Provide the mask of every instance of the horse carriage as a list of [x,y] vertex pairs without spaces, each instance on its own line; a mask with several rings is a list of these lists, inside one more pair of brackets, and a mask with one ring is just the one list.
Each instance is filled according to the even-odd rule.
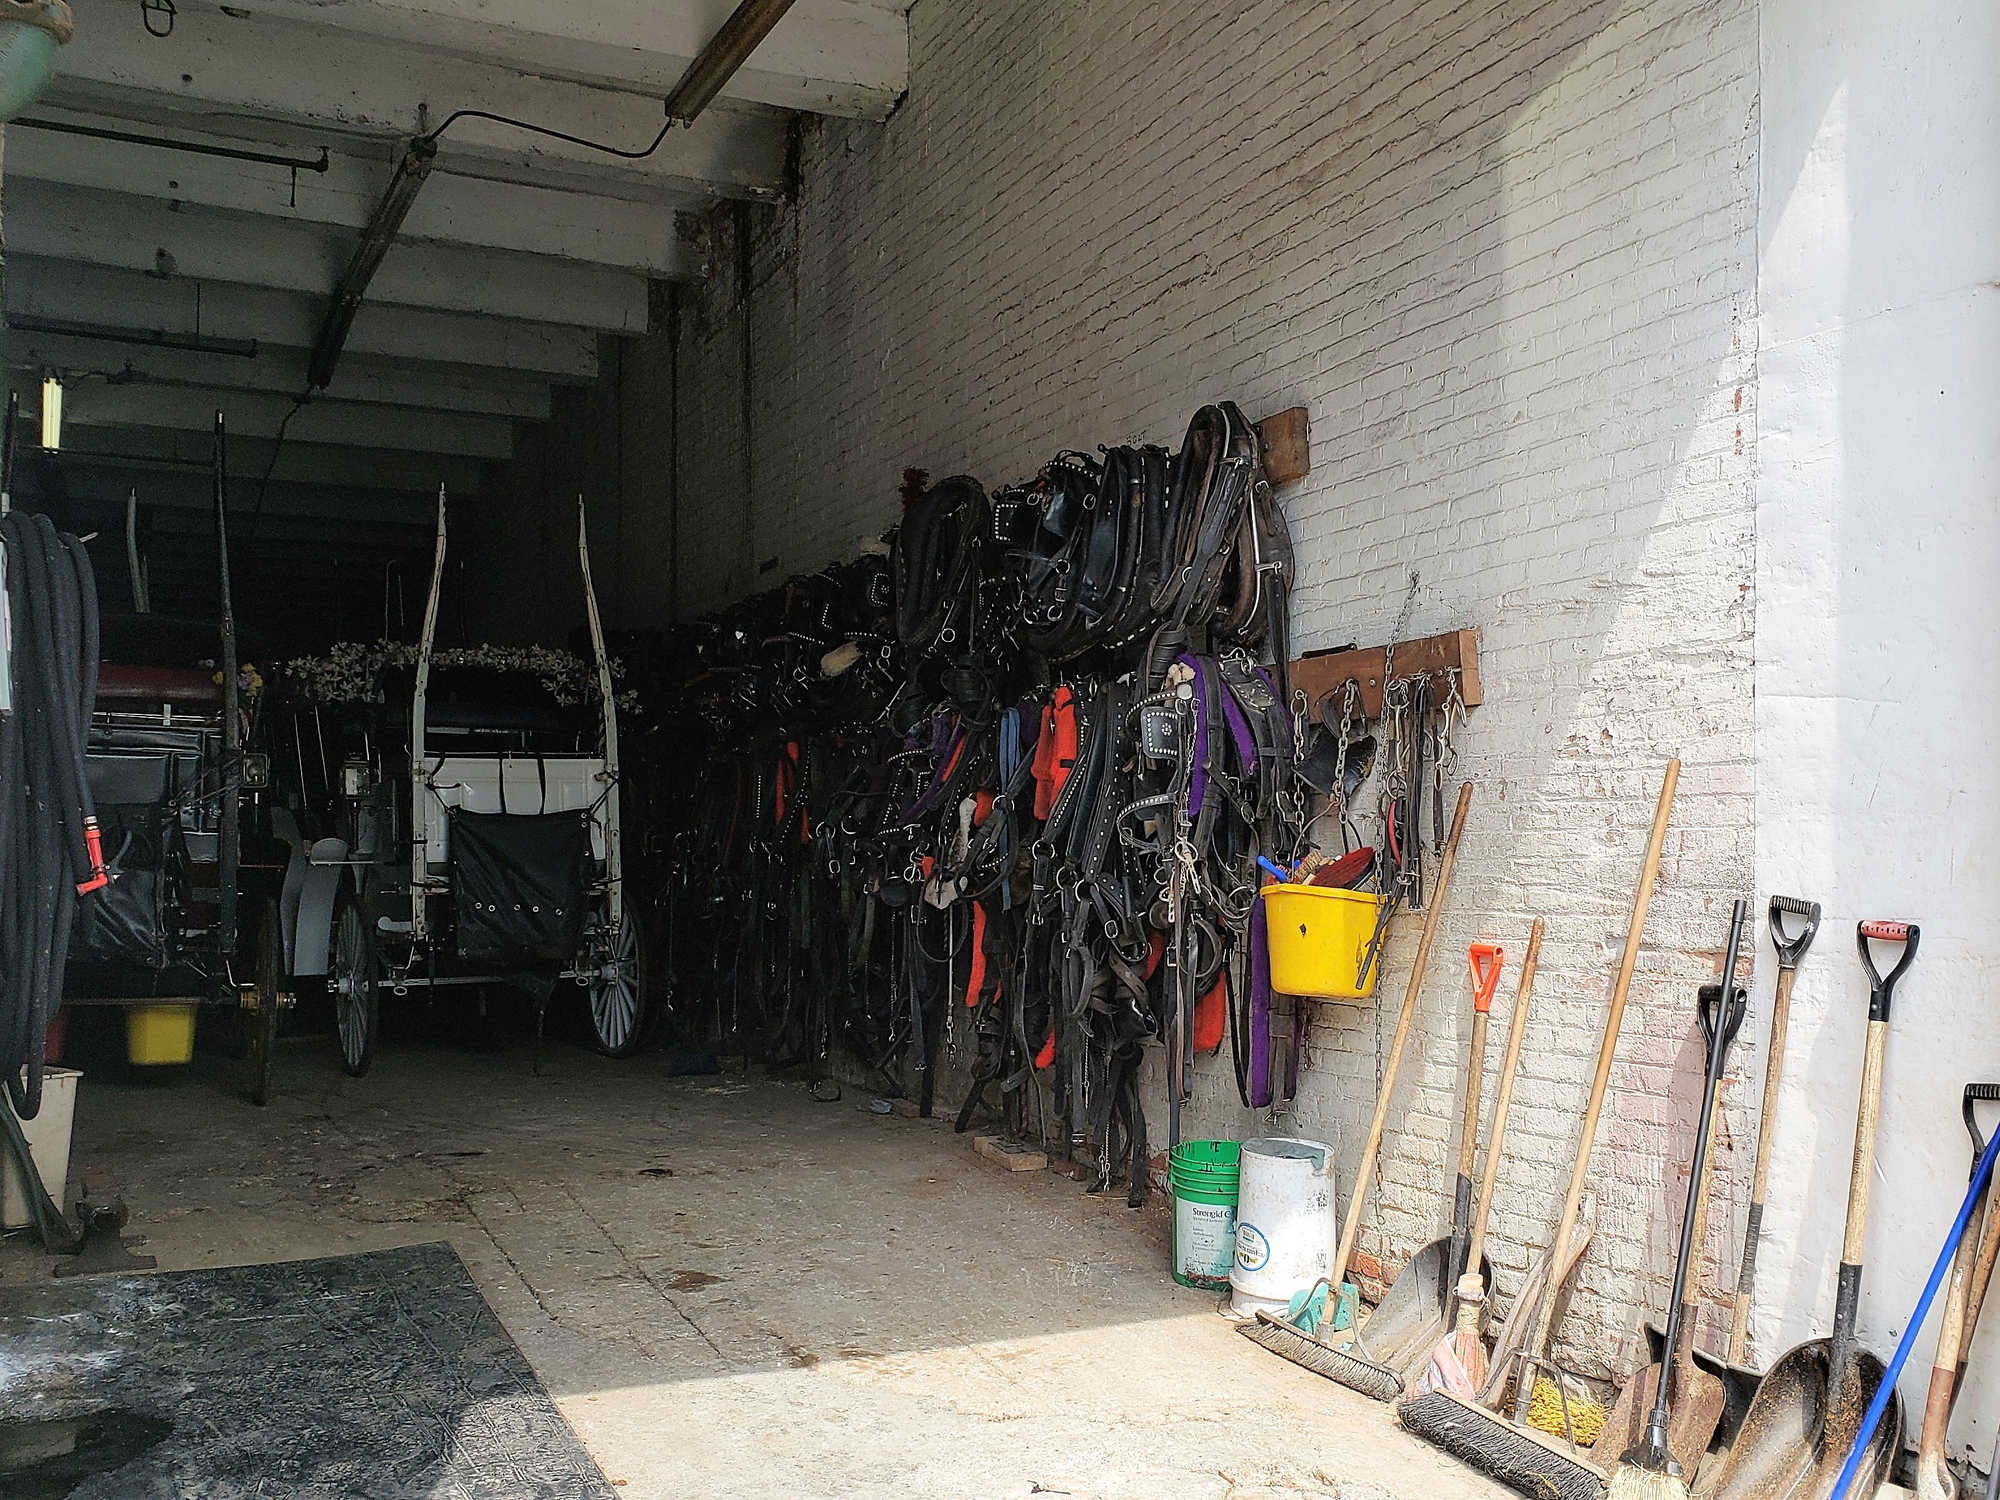
[[447,544],[445,497],[440,490],[434,562],[421,637],[414,648],[356,648],[294,673],[293,768],[315,836],[304,841],[285,896],[294,913],[296,976],[323,976],[333,1003],[344,1066],[355,1077],[367,1072],[375,1056],[382,999],[466,987],[513,984],[533,1001],[538,1048],[549,1005],[568,986],[587,1000],[591,1039],[607,1055],[630,1056],[647,1040],[647,959],[641,915],[627,895],[621,814],[617,693],[594,592],[581,504],[578,517],[578,555],[593,661],[539,648],[438,648],[437,637]]

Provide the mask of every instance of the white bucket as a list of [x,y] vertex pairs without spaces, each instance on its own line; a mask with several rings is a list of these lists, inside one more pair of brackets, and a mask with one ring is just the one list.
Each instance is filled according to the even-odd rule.
[[[40,1111],[34,1120],[23,1122],[21,1127],[39,1176],[59,1208],[63,1205],[69,1162],[77,1085],[81,1075],[78,1071],[51,1066],[45,1070]],[[33,1224],[25,1187],[10,1149],[0,1145],[0,1228],[12,1230]],[[0,1089],[0,1107],[11,1109],[11,1102]]]
[[1332,1148],[1324,1143],[1290,1138],[1248,1140],[1242,1145],[1235,1256],[1230,1273],[1233,1312],[1248,1318],[1260,1310],[1283,1314],[1292,1296],[1329,1275],[1336,1242],[1336,1188]]

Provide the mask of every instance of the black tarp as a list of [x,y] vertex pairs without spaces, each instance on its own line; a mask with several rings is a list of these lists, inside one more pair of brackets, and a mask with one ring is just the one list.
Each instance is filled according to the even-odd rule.
[[586,920],[587,892],[592,873],[589,813],[583,810],[544,814],[476,813],[456,808],[451,814],[451,851],[457,903],[458,956],[469,963],[506,969],[544,970],[568,963],[577,950]]

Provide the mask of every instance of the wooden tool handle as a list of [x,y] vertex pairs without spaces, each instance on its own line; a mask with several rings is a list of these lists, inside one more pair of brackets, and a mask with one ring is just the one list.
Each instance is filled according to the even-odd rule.
[[[1700,1182],[1693,1198],[1691,1210],[1693,1230],[1691,1238],[1690,1263],[1684,1285],[1678,1342],[1680,1348],[1666,1353],[1667,1360],[1682,1362],[1684,1370],[1692,1367],[1693,1334],[1700,1302],[1708,1223],[1708,1213],[1713,1174],[1714,1151],[1704,1154]],[[1716,1102],[1711,1104],[1709,1128],[1712,1133],[1714,1112],[1719,1106],[1719,1089]],[[1733,976],[1725,976],[1726,986]]]
[[1981,1224],[1976,1214],[1985,1208],[1984,1200],[1962,1236],[1954,1257],[1920,1435],[1919,1467],[1943,1463],[1947,1429],[1954,1398],[1961,1349],[1970,1341],[1965,1321],[1971,1278]]
[[1370,1127],[1355,1173],[1348,1211],[1329,1278],[1333,1297],[1337,1298],[1358,1237],[1361,1214],[1381,1141],[1400,1061],[1428,960],[1472,795],[1472,784],[1468,781],[1461,786],[1454,819],[1436,879],[1384,1073]]
[[[1599,1052],[1596,1071],[1583,1120],[1577,1155],[1558,1228],[1552,1265],[1562,1265],[1583,1193],[1595,1135],[1640,947],[1644,924],[1663,848],[1671,806],[1681,765],[1676,757],[1669,760],[1658,801]],[[1552,1277],[1537,1311],[1535,1329],[1527,1353],[1539,1358],[1547,1348],[1560,1284]],[[1524,1399],[1518,1403],[1525,1417]]]
[[1883,1065],[1888,1023],[1871,1019],[1868,1026],[1860,1102],[1858,1113],[1842,1254],[1843,1262],[1853,1267],[1863,1264],[1871,1178],[1882,1086]]
[[1509,1028],[1483,1175],[1469,1243],[1466,1272],[1477,1275],[1482,1260],[1484,1238],[1500,1160],[1544,928],[1543,918],[1534,918]]
[[1973,1334],[1976,1330],[1988,1285],[1994,1268],[1996,1256],[2000,1256],[2000,1172],[1996,1172],[1989,1193],[1977,1251],[1970,1274],[1967,1304],[1963,1320],[1963,1333],[1958,1351],[1957,1368],[1961,1376],[1965,1367]]
[[1459,1156],[1458,1177],[1469,1183],[1474,1169],[1478,1140],[1478,1123],[1483,1083],[1483,1071],[1489,1015],[1483,1011],[1475,1011],[1471,1035]]
[[1774,1125],[1783,1072],[1791,997],[1796,968],[1781,967],[1777,980],[1766,1060],[1751,1192],[1742,1257],[1726,1357],[1731,1364],[1742,1364],[1745,1355],[1759,1241],[1775,1132]]

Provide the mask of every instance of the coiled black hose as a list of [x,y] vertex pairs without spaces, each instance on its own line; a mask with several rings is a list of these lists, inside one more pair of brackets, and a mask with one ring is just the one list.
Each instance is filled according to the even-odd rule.
[[93,573],[84,547],[75,536],[59,533],[45,516],[13,512],[0,517],[12,646],[12,712],[0,717],[0,1063],[14,1110],[25,1121],[39,1113],[46,1029],[61,1000],[65,967],[80,885],[94,887],[103,868],[84,754],[97,677],[99,622]]

